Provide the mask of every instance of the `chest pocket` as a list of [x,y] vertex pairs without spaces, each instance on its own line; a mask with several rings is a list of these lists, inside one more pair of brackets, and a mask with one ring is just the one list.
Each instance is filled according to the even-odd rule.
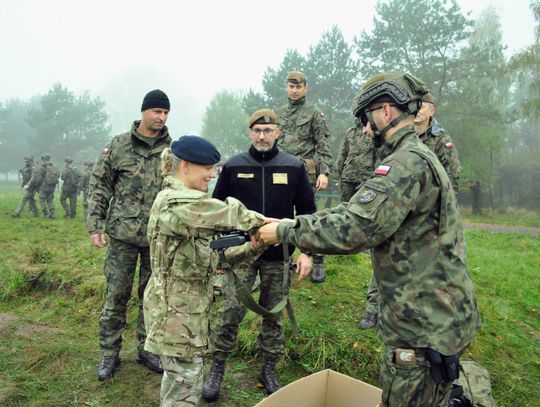
[[370,186],[369,182],[364,184],[351,199],[349,209],[351,212],[363,218],[370,220],[374,220],[380,205],[388,198],[386,187],[378,185]]
[[300,139],[307,139],[311,137],[311,117],[309,116],[302,116],[297,119],[296,124],[296,128],[295,132]]

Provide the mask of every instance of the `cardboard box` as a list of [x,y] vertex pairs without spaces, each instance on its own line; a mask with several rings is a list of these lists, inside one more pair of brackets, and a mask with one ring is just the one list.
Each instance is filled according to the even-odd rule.
[[361,381],[339,373],[329,369],[308,376],[289,384],[267,398],[258,403],[255,407],[370,407],[375,407],[381,399],[382,390]]

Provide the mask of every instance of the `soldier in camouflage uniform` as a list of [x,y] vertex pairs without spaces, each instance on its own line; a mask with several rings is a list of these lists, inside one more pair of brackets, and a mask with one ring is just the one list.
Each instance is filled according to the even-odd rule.
[[[436,111],[434,103],[434,99],[431,93],[422,96],[422,105],[414,120],[415,129],[419,135],[420,140],[434,152],[446,171],[455,192],[457,193],[459,189],[458,180],[462,168],[459,159],[458,153],[451,138],[433,116]],[[378,292],[376,282],[372,275],[368,289],[366,310],[359,324],[361,329],[370,329],[376,326],[378,311]]]
[[[224,200],[229,196],[240,200],[246,207],[273,218],[292,218],[295,214],[306,214],[315,212],[316,207],[312,190],[305,167],[299,159],[278,149],[277,144],[280,134],[277,115],[271,109],[260,109],[253,113],[249,119],[249,136],[252,144],[248,151],[231,157],[224,165],[212,197]],[[227,278],[224,282],[224,300],[217,316],[215,327],[212,334],[213,362],[211,371],[203,389],[203,397],[209,401],[218,399],[225,366],[226,359],[236,346],[238,328],[247,311],[247,307],[242,301],[232,281]],[[284,288],[284,255],[282,247],[270,247],[257,260],[240,265],[233,270],[245,287],[252,287],[256,277],[261,276],[259,304],[267,310],[273,309],[287,296],[290,283]],[[262,359],[262,366],[260,379],[269,395],[282,387],[275,368],[278,359],[284,352],[284,344],[285,340],[281,320],[282,312],[272,315],[264,316],[258,340]],[[309,274],[313,260],[305,254],[300,254],[297,261],[301,264],[300,277]],[[288,252],[295,250],[291,245]]]
[[59,180],[60,171],[51,161],[50,155],[46,154],[42,158],[42,165],[40,171],[40,176],[41,180],[39,194],[40,205],[44,215],[45,219],[55,219],[54,193]]
[[480,327],[480,319],[471,279],[466,268],[466,249],[458,204],[448,176],[434,153],[421,142],[413,127],[413,118],[421,104],[421,96],[427,92],[424,83],[408,74],[388,72],[377,75],[366,83],[355,99],[353,114],[360,118],[373,140],[380,162],[370,179],[364,183],[350,201],[332,209],[263,226],[258,234],[266,244],[289,243],[309,252],[349,254],[371,247],[374,274],[380,292],[378,334],[384,345],[381,363],[382,406],[447,406],[453,381],[457,376],[459,356],[473,339]]
[[[318,108],[306,101],[308,86],[305,75],[298,71],[293,71],[287,74],[287,90],[289,103],[275,110],[279,117],[279,125],[281,132],[281,136],[278,140],[278,147],[283,151],[293,155],[302,160],[306,167],[314,191],[328,189],[328,177],[331,170],[333,160],[329,145],[330,135],[323,112]],[[320,255],[315,255],[313,259],[314,263],[310,281],[321,283],[325,280],[324,258]]]
[[79,182],[78,191],[82,193],[83,204],[84,214],[84,219],[86,219],[88,211],[89,184],[94,164],[92,161],[87,160],[84,164],[85,167]]
[[169,98],[160,90],[153,90],[145,96],[141,109],[141,120],[133,123],[130,131],[115,137],[103,150],[90,178],[90,190],[86,223],[92,244],[98,248],[106,247],[105,232],[110,236],[104,266],[104,271],[107,287],[105,301],[99,322],[99,340],[103,355],[98,370],[98,380],[104,380],[113,375],[120,363],[119,353],[122,345],[122,332],[126,324],[126,308],[131,295],[133,281],[138,259],[139,263],[138,294],[139,298],[137,330],[138,352],[137,362],[156,372],[162,372],[158,357],[144,350],[146,335],[143,313],[143,300],[144,290],[151,274],[149,248],[146,234],[150,209],[157,194],[161,189],[162,179],[160,168],[160,153],[171,144],[166,123],[170,107]]
[[27,202],[34,217],[38,217],[38,209],[34,197],[39,188],[39,184],[37,180],[39,169],[35,164],[32,156],[24,156],[25,166],[19,171],[21,175],[22,187],[25,191],[25,195],[21,199],[20,203],[12,215],[12,217],[19,217]]
[[64,218],[74,218],[76,215],[77,199],[79,184],[81,176],[80,171],[76,168],[72,166],[73,160],[70,156],[65,158],[65,166],[61,175],[63,182],[61,189],[60,201],[64,211]]
[[148,231],[153,272],[145,292],[144,311],[147,329],[146,350],[160,355],[164,371],[161,387],[161,407],[197,406],[200,398],[203,378],[203,356],[207,350],[210,308],[212,300],[211,272],[216,268],[217,258],[208,245],[216,233],[235,229],[248,232],[266,222],[264,216],[249,210],[233,197],[223,201],[213,199],[207,194],[208,182],[215,177],[214,166],[220,159],[219,153],[213,145],[202,137],[184,136],[171,144],[171,148],[164,150],[162,172],[165,176],[163,189],[157,196],[151,210]]
[[370,178],[374,168],[374,152],[372,140],[368,136],[363,133],[361,124],[357,126],[349,128],[342,143],[338,154],[336,167],[336,175],[339,182],[341,193],[341,202],[348,202],[360,185]]

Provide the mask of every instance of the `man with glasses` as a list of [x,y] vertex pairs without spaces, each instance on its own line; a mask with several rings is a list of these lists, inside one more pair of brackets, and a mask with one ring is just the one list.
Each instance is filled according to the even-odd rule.
[[[293,218],[295,214],[310,214],[316,210],[312,189],[303,163],[297,158],[278,149],[276,141],[280,136],[277,116],[271,109],[260,109],[252,114],[249,120],[249,134],[252,144],[248,151],[232,157],[224,164],[212,196],[222,200],[228,197],[238,198],[248,209],[254,210],[268,217],[279,218]],[[224,297],[211,338],[213,354],[213,362],[211,370],[203,388],[203,397],[209,402],[218,398],[225,367],[226,358],[236,345],[238,328],[247,311],[246,307],[238,296],[235,286],[225,278],[223,290]],[[288,293],[289,286],[283,288],[284,258],[283,247],[268,247],[256,261],[243,264],[234,270],[246,288],[252,286],[258,273],[261,282],[259,304],[269,310],[278,304]],[[278,359],[284,352],[284,336],[281,321],[281,313],[271,316],[264,316],[258,340],[262,359],[262,370],[260,379],[269,395],[282,387],[274,367]],[[311,272],[312,258],[302,252],[298,257],[297,264],[301,279]],[[295,247],[289,246],[289,254]]]
[[[328,178],[333,161],[329,145],[330,135],[324,115],[320,109],[310,103],[306,102],[306,95],[308,91],[306,76],[301,71],[290,71],[287,76],[287,84],[288,104],[277,109],[282,136],[278,140],[278,145],[280,149],[301,159],[306,166],[312,187],[317,191],[327,189],[328,185]],[[324,260],[323,256],[315,255],[313,271],[311,275],[311,281],[318,283],[324,282],[325,278]]]

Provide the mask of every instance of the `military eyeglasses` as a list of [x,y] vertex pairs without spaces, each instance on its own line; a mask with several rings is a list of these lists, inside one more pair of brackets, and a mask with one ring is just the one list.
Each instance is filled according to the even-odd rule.
[[[359,118],[361,122],[364,127],[367,126],[367,125],[369,121],[367,115],[368,112],[371,113],[378,110],[382,109],[384,106],[384,104],[370,109],[366,109],[360,112]],[[395,104],[389,103],[387,104],[390,106],[395,106]]]
[[263,128],[253,127],[255,128],[251,128],[250,131],[253,135],[258,136],[259,136],[262,134],[265,136],[269,136],[278,128]]

